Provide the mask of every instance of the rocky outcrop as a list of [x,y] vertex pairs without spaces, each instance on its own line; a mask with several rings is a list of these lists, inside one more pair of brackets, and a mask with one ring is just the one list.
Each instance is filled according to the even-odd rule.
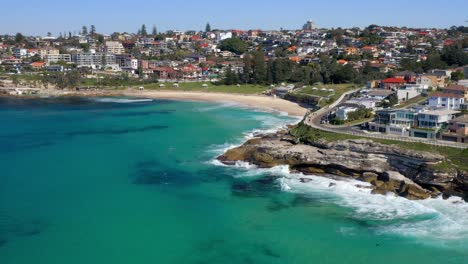
[[409,199],[422,199],[443,194],[447,196],[452,195],[462,195],[468,192],[468,175],[463,172],[454,171],[441,173],[431,167],[445,160],[444,156],[438,154],[409,150],[390,145],[385,145],[364,139],[354,140],[343,140],[330,142],[319,140],[306,145],[298,142],[295,137],[291,135],[286,131],[281,131],[274,134],[265,135],[249,140],[242,146],[229,150],[217,159],[226,164],[233,164],[237,161],[245,161],[267,169],[279,165],[288,165],[292,171],[318,175],[335,175],[343,177],[349,177],[372,184],[373,193],[380,194],[392,192]]

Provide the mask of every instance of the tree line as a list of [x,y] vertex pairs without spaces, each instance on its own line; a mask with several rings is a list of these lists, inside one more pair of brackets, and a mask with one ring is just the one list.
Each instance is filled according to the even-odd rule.
[[266,60],[264,53],[260,50],[244,54],[243,62],[244,64],[242,71],[238,72],[229,67],[226,71],[224,76],[223,83],[229,85],[242,83],[255,84],[275,84],[284,82],[299,83],[305,85],[317,83],[333,84],[348,83],[363,83],[371,79],[387,77],[384,73],[376,72],[367,65],[362,69],[355,69],[351,64],[343,65],[339,64],[333,57],[322,55],[318,63],[310,63],[306,65],[299,64],[287,58],[271,58]]

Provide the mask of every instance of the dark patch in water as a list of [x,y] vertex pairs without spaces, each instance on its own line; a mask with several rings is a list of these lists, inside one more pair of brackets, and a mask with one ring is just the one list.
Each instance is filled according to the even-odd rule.
[[203,170],[199,170],[196,174],[197,174],[197,179],[201,182],[209,183],[212,182],[228,181],[228,182],[232,181],[233,177],[234,174],[230,173],[226,170],[222,170],[218,167],[216,168],[212,168]]
[[5,239],[0,239],[0,247],[4,247],[2,246],[6,245],[7,242],[9,242]]
[[290,204],[293,207],[320,207],[323,205],[322,204],[321,200],[310,196],[297,194],[295,197],[294,197]]
[[290,205],[288,205],[280,201],[275,200],[271,200],[267,207],[268,211],[273,212],[275,212],[290,208]]
[[48,224],[40,220],[25,220],[20,218],[16,218],[2,214],[0,214],[0,243],[7,243],[7,240],[10,240],[16,237],[30,237],[35,236],[40,234],[44,231]]
[[122,117],[142,116],[147,116],[159,114],[170,114],[175,112],[175,110],[156,110],[154,111],[143,111],[129,112],[115,113],[111,114],[111,116]]
[[227,242],[223,239],[214,239],[206,241],[205,241],[196,245],[196,249],[202,252],[210,252],[221,246],[225,244]]
[[49,146],[54,145],[54,142],[48,140],[44,141],[32,142],[28,142],[27,140],[23,141],[22,142],[20,137],[16,140],[4,140],[0,141],[0,147],[2,150],[2,152],[13,152],[25,150],[30,150]]
[[155,130],[167,129],[168,127],[169,126],[159,125],[151,125],[153,126],[149,126],[138,128],[117,129],[97,130],[91,130],[81,131],[69,132],[65,134],[69,136],[90,135],[119,135],[133,133],[145,132]]
[[[130,108],[145,106],[153,104],[170,104],[174,102],[167,100],[156,100],[141,102],[124,103],[114,102],[102,102],[94,98],[78,97],[63,97],[41,98],[22,98],[0,97],[0,110],[4,109],[13,110],[27,110],[36,109],[59,110],[73,111],[76,110],[80,111],[87,110],[117,109]],[[122,97],[116,97],[116,99],[122,99]]]
[[195,177],[190,173],[186,172],[182,170],[171,168],[166,168],[162,166],[159,162],[155,161],[144,161],[136,164],[136,172],[133,178],[133,183],[143,185],[151,185],[174,184],[193,184]]
[[280,190],[280,185],[276,182],[277,176],[268,175],[259,179],[252,180],[244,179],[236,179],[233,183],[231,187],[232,194],[236,196],[243,197],[263,197],[267,196],[272,193]]
[[271,249],[268,245],[264,244],[260,246],[260,252],[264,255],[273,258],[281,258],[280,254],[279,254]]
[[42,231],[42,230],[38,228],[34,228],[32,229],[28,229],[20,231],[22,232],[17,233],[18,235],[23,236],[29,237],[32,236],[39,235]]

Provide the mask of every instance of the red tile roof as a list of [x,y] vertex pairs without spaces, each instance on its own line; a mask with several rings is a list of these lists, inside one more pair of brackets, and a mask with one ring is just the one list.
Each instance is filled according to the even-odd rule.
[[30,64],[32,67],[42,67],[46,64],[43,62],[34,62]]
[[400,83],[402,84],[407,82],[403,79],[399,78],[388,78],[386,79],[385,79],[381,82],[386,83]]

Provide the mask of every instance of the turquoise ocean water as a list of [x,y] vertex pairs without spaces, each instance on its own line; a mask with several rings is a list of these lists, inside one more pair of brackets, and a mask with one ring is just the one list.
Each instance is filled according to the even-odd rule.
[[367,189],[356,187],[359,183],[309,176],[310,182],[302,183],[283,166],[266,170],[240,163],[234,167],[221,166],[213,159],[226,149],[241,143],[255,132],[275,128],[298,120],[278,113],[261,112],[226,104],[116,98],[31,99],[0,99],[0,264],[46,263],[310,263],[468,263],[468,205],[455,198],[449,200],[435,199],[416,202],[389,196],[370,195]]

